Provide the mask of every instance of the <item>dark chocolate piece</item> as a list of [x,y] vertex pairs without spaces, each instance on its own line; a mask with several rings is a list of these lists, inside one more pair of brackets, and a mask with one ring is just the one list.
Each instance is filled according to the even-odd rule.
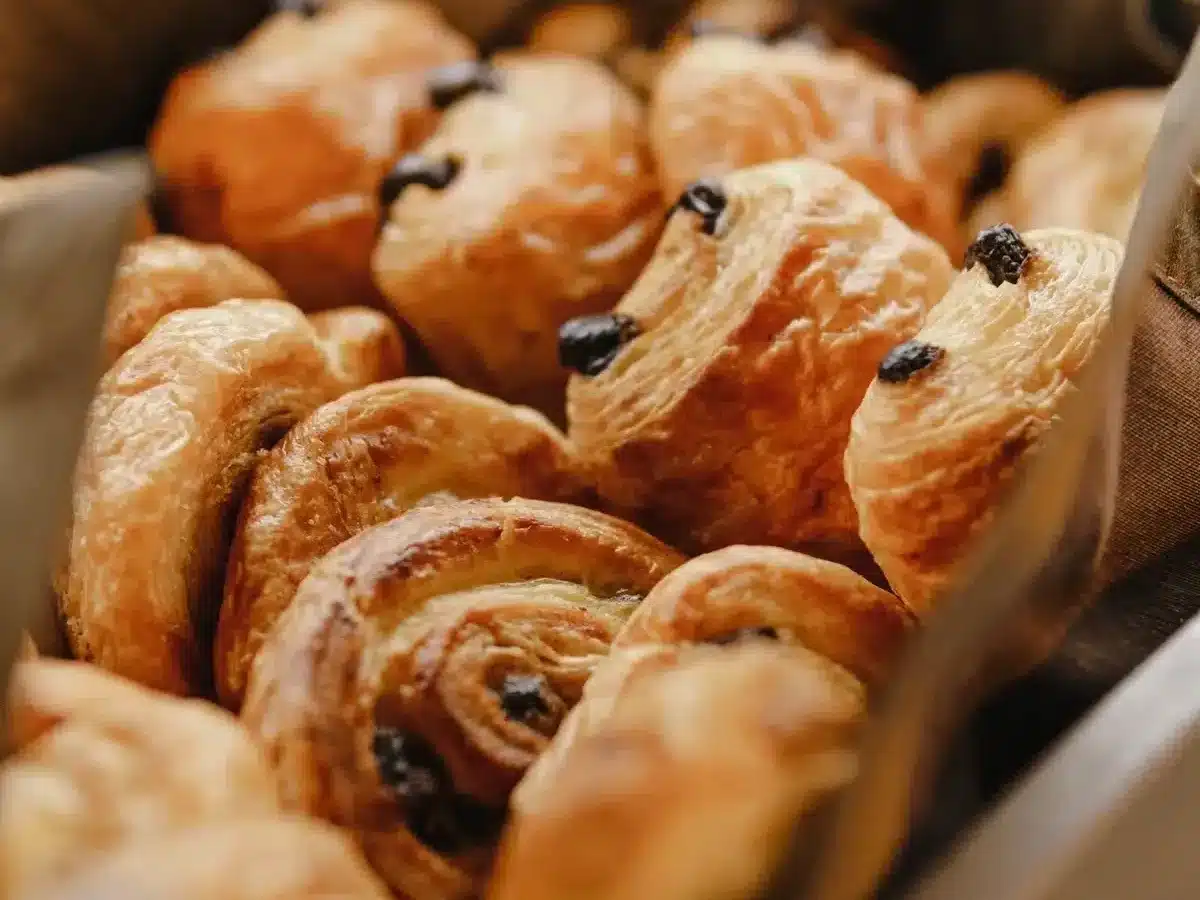
[[641,332],[635,321],[630,317],[622,314],[601,314],[578,317],[567,321],[559,328],[559,358],[562,366],[586,376],[593,376],[601,373],[611,364],[623,346],[637,337]]
[[402,157],[383,178],[379,187],[379,201],[386,214],[387,210],[410,185],[422,185],[437,191],[443,190],[455,180],[461,169],[461,162],[455,157],[435,159],[415,153]]
[[469,60],[451,64],[433,69],[427,76],[427,85],[431,105],[440,110],[444,110],[467,96],[481,92],[498,93],[502,87],[500,75],[490,64],[481,61]]
[[500,693],[501,705],[507,717],[518,722],[525,722],[539,714],[546,714],[550,709],[543,692],[547,684],[542,675],[526,675],[511,673],[505,676]]
[[711,638],[707,643],[718,645],[726,645],[735,644],[745,640],[756,638],[763,638],[773,640],[779,640],[779,634],[775,628],[766,626],[754,628],[743,628]]
[[728,198],[720,184],[712,179],[701,179],[689,185],[676,203],[674,209],[681,209],[701,216],[702,220],[701,230],[709,236],[715,235],[718,222],[728,203]]
[[275,0],[275,9],[279,12],[294,12],[305,18],[315,18],[323,9],[324,3],[320,0]]
[[1017,284],[1032,252],[1012,225],[1003,224],[984,229],[966,251],[964,269],[971,269],[977,262],[985,267],[992,285],[998,287],[1005,282]]
[[888,383],[902,383],[907,381],[915,374],[934,365],[944,357],[946,350],[935,345],[917,340],[909,340],[893,348],[879,365],[878,376],[881,381]]

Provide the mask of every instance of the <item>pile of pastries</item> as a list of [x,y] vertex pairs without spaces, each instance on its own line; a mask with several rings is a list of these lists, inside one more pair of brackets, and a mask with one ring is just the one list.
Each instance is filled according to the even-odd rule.
[[[556,900],[744,898],[765,885],[796,816],[851,780],[867,705],[1048,428],[1103,335],[1124,237],[1163,95],[1129,90],[1074,102],[1020,72],[970,75],[922,96],[883,48],[851,30],[790,21],[782,3],[703,2],[658,48],[639,47],[620,8],[589,3],[553,9],[522,46],[486,59],[422,0],[332,0],[288,4],[239,45],[177,76],[149,140],[160,182],[155,235],[145,216],[120,265],[54,597],[71,661],[27,656],[15,675],[12,756],[3,768],[3,888],[11,898],[178,897]],[[28,190],[37,173],[0,186]]]

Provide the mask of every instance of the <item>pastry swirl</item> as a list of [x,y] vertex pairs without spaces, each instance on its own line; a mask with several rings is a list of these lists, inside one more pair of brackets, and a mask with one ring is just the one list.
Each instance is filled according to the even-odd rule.
[[747,543],[811,548],[819,554],[851,555],[858,548],[857,523],[841,469],[850,419],[887,349],[917,331],[928,308],[943,294],[952,274],[946,255],[936,243],[910,230],[864,188],[836,168],[812,159],[757,166],[693,188],[683,196],[652,262],[614,312],[612,333],[572,328],[562,332],[595,352],[597,365],[581,365],[568,390],[569,435],[587,471],[612,509],[691,552]]
[[425,505],[347,540],[313,568],[256,660],[242,716],[271,758],[287,806],[319,815],[356,832],[369,858],[394,891],[413,900],[471,896],[486,868],[508,793],[550,737],[636,602],[682,560],[673,551],[629,525],[581,508],[529,500],[475,500]]
[[216,643],[217,686],[223,700],[232,707],[240,704],[251,662],[272,627],[315,562],[352,535],[399,515],[429,497],[466,498],[492,496],[571,501],[584,496],[565,440],[542,416],[434,378],[411,378],[378,384],[324,405],[294,429],[260,464],[252,481],[233,543]]
[[1108,320],[1111,291],[1124,254],[1116,239],[1058,228],[1018,234],[1013,229],[995,229],[982,234],[967,258],[976,262],[958,276],[913,342],[888,355],[855,416],[845,460],[847,480],[860,518],[862,537],[894,589],[920,614],[929,610],[974,536],[987,524],[1019,464],[1035,449],[1098,344]]

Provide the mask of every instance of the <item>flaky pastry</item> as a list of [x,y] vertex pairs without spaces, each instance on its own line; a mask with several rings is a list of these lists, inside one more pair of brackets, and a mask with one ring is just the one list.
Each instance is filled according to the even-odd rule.
[[718,181],[702,182],[683,195],[651,264],[611,315],[568,322],[561,331],[561,355],[578,372],[569,389],[570,436],[589,475],[615,510],[689,551],[746,543],[802,547],[840,555],[858,547],[856,518],[841,470],[850,419],[887,349],[917,332],[929,307],[943,295],[953,273],[942,247],[906,227],[878,199],[835,167],[813,160],[796,160],[746,169]]
[[435,136],[393,172],[391,213],[374,257],[375,278],[397,312],[415,328],[441,373],[458,383],[553,414],[560,410],[565,376],[555,360],[555,331],[566,318],[609,308],[631,284],[650,255],[661,227],[662,209],[645,140],[642,110],[633,95],[599,64],[578,58],[520,55],[503,56],[461,86],[462,97],[448,110]]
[[1058,228],[1019,234],[1007,225],[983,232],[968,251],[967,264],[914,339],[899,345],[886,356],[853,421],[846,457],[846,475],[861,524],[861,535],[894,589],[921,615],[931,607],[973,538],[991,518],[1019,463],[1034,451],[1099,342],[1108,319],[1111,290],[1124,254],[1118,241],[1104,236]]
[[674,197],[690,183],[757,164],[808,155],[837,165],[885,201],[903,221],[953,250],[959,245],[956,202],[949,182],[923,158],[921,108],[916,90],[904,80],[880,70],[852,52],[824,49],[804,40],[769,45],[734,35],[714,34],[695,41],[673,58],[661,73],[652,99],[649,116],[650,137],[665,195]]
[[473,58],[471,43],[450,28],[433,6],[414,0],[341,0],[337,2],[297,4],[269,18],[240,47],[180,74],[171,86],[151,138],[151,152],[162,181],[162,197],[178,231],[197,240],[231,245],[265,268],[283,284],[291,300],[308,310],[352,303],[379,304],[370,276],[369,259],[379,226],[378,184],[389,166],[430,134],[438,116],[425,91],[425,69]]
[[582,508],[530,500],[474,500],[426,504],[348,540],[314,566],[257,657],[241,716],[272,759],[286,805],[321,816],[356,832],[369,858],[395,892],[412,900],[472,897],[488,865],[508,794],[582,692],[584,682],[639,599],[682,560],[676,553],[628,524]]
[[221,594],[228,541],[238,503],[261,450],[271,447],[295,422],[338,393],[341,384],[332,375],[316,331],[296,308],[281,301],[233,301],[208,308],[179,311],[162,319],[144,340],[124,354],[99,382],[77,470],[68,571],[59,605],[73,654],[155,688],[178,693],[202,692],[211,686],[211,640]]
[[622,900],[635,897],[674,900],[753,897],[764,888],[789,840],[796,817],[855,776],[857,732],[866,714],[861,686],[848,672],[802,648],[751,642],[734,647],[636,648],[614,654],[597,672],[571,717],[586,724],[556,739],[552,752],[539,760],[512,796],[511,821],[502,845],[489,900]]
[[519,497],[568,501],[582,498],[584,491],[565,440],[540,414],[459,387],[441,379],[413,378],[378,384],[325,405],[290,432],[257,469],[243,507],[230,558],[216,646],[217,687],[223,700],[232,707],[240,703],[251,663],[265,637],[315,562],[354,534],[397,516],[428,498]]
[[365,307],[343,307],[336,309],[312,314],[309,319],[325,352],[333,376],[340,382],[342,390],[351,391],[379,382],[398,378],[406,373],[406,352],[404,342],[396,325],[384,313]]
[[533,24],[528,41],[528,48],[534,52],[561,54],[588,58],[603,62],[611,59],[632,42],[632,25],[628,12],[616,4],[600,2],[579,2],[559,5],[547,11]]

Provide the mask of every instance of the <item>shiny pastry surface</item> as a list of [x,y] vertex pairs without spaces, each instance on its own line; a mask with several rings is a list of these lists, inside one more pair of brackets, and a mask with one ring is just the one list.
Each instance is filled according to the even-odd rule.
[[151,139],[151,153],[162,180],[164,199],[177,229],[196,240],[229,244],[269,271],[285,288],[290,299],[308,310],[352,303],[379,304],[370,276],[369,259],[380,224],[377,185],[391,164],[427,137],[438,118],[424,88],[427,68],[472,59],[475,51],[467,40],[451,29],[432,6],[415,0],[343,0],[315,5],[310,16],[298,7],[274,14],[236,49],[180,74],[170,88]]
[[232,547],[217,638],[216,661],[218,691],[226,703],[235,707],[241,700],[250,665],[263,640],[315,562],[347,539],[429,499],[515,496],[566,501],[582,498],[584,491],[565,440],[540,414],[481,395],[440,379],[416,378],[381,383],[326,404],[297,426],[259,465],[249,489]]
[[382,312],[369,308],[349,306],[313,314],[308,318],[325,352],[332,375],[340,382],[343,391],[351,391],[379,382],[394,379],[404,375],[406,367],[406,352],[404,342],[396,325]]
[[588,320],[563,328],[563,355],[578,370],[569,387],[569,434],[589,475],[614,509],[688,551],[701,551],[744,542],[804,548],[840,556],[858,548],[857,522],[841,468],[850,421],[884,353],[919,329],[927,309],[943,295],[953,273],[940,246],[907,228],[880,201],[838,169],[813,159],[756,166],[685,192],[652,262],[606,322]]
[[855,742],[866,711],[861,687],[847,671],[801,648],[753,641],[734,647],[639,647],[614,654],[597,672],[550,753],[540,759],[513,795],[511,821],[504,838],[489,900],[602,900],[639,897],[679,900],[754,896],[765,887],[788,841],[797,816],[853,777],[856,767]]
[[436,134],[397,174],[389,218],[374,257],[375,277],[397,313],[413,325],[442,374],[460,384],[552,413],[560,407],[565,376],[556,362],[555,331],[565,319],[610,308],[636,277],[651,253],[662,224],[663,211],[646,145],[642,109],[632,94],[598,63],[565,57],[518,54],[498,57],[488,79],[489,88],[462,97],[448,109]]
[[617,52],[632,42],[632,26],[628,13],[615,3],[564,3],[549,10],[536,21],[528,39],[528,49],[538,53],[558,53],[604,61],[612,58]]
[[920,614],[929,610],[974,536],[990,520],[1019,463],[1031,453],[1054,420],[1078,373],[1096,348],[1108,320],[1110,295],[1123,255],[1119,241],[1100,235],[1057,228],[1019,233],[1008,226],[984,231],[968,251],[968,268],[959,275],[916,337],[889,352],[853,420],[845,472],[861,522],[861,535],[893,587]]
[[179,237],[163,235],[146,238],[127,246],[122,254],[110,298],[104,338],[106,365],[110,365],[129,348],[141,341],[161,318],[178,310],[207,307],[232,299],[285,299],[282,287],[262,269],[227,247],[214,244],[201,244]]
[[229,301],[214,307],[174,312],[156,325],[145,339],[123,355],[101,380],[93,401],[77,471],[68,572],[60,606],[73,654],[150,686],[178,694],[208,690],[211,680],[211,645],[233,517],[259,452],[273,445],[294,423],[339,392],[315,331],[296,307],[277,301]]
[[837,165],[889,204],[906,223],[954,250],[958,245],[956,200],[948,182],[923,159],[921,108],[916,90],[904,80],[883,72],[853,52],[824,49],[806,41],[784,41],[773,46],[734,35],[716,34],[698,39],[678,54],[661,73],[650,105],[649,128],[664,193],[673,197],[697,179],[721,176],[751,165],[808,155]]
[[287,807],[320,815],[354,831],[375,867],[398,895],[423,900],[474,896],[486,872],[509,792],[581,694],[584,683],[639,599],[682,560],[676,553],[628,524],[576,507],[528,500],[433,502],[347,540],[314,567],[257,657],[242,716],[273,762]]

